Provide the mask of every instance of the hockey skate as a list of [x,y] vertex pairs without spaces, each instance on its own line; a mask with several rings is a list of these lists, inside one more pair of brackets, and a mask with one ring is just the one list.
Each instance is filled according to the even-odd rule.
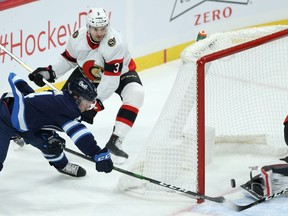
[[72,163],[68,163],[63,169],[59,169],[55,168],[61,173],[75,177],[82,177],[86,175],[86,170],[80,166]]
[[[122,142],[117,135],[112,134],[110,138],[110,139],[106,145],[106,149],[107,147],[110,151],[112,158],[113,162],[120,164],[125,162],[128,158],[128,154],[125,152],[123,150],[121,144],[122,146]],[[114,157],[115,156],[117,157]]]

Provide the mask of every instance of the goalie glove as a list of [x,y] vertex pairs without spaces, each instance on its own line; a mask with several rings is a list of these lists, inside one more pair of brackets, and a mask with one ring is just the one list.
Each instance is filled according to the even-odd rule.
[[108,173],[112,171],[113,167],[113,163],[111,159],[110,151],[106,148],[104,148],[98,152],[94,157],[94,159],[96,162],[96,170],[99,172],[103,172]]
[[53,70],[51,65],[47,66],[49,67],[39,67],[31,73],[30,73],[28,77],[32,81],[37,85],[41,87],[42,87],[46,84],[43,81],[43,79],[46,79],[48,82],[53,83],[55,82],[56,75],[54,70]]

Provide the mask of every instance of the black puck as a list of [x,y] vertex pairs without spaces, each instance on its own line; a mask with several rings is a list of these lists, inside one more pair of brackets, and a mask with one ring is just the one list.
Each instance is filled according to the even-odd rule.
[[231,179],[230,184],[231,182],[231,187],[234,188],[236,187],[236,183],[235,179]]

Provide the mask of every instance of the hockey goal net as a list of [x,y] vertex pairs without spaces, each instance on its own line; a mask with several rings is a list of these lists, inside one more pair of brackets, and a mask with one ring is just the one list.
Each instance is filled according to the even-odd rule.
[[[267,26],[214,34],[185,48],[181,54],[181,65],[171,92],[149,139],[145,148],[130,168],[130,170],[144,176],[189,190],[204,193],[205,187],[205,125],[215,129],[215,141],[225,149],[227,146],[234,150],[238,148],[242,151],[264,154],[280,154],[288,151],[283,138],[283,122],[288,112],[288,26]],[[181,198],[174,191],[128,176],[124,176],[119,181],[118,188],[123,191],[155,198]]]

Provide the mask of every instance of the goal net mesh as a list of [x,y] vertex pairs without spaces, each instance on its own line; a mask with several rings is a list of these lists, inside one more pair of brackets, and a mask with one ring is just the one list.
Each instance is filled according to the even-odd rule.
[[[288,35],[270,41],[258,42],[251,48],[245,49],[245,43],[276,33],[287,30],[288,26],[267,26],[214,34],[185,48],[181,54],[181,64],[171,92],[145,147],[129,169],[135,173],[192,191],[198,191],[200,184],[204,184],[198,175],[199,171],[199,157],[205,157],[198,154],[199,147],[198,134],[199,121],[198,116],[198,106],[204,105],[199,103],[197,93],[202,84],[197,82],[197,62],[201,57],[213,54],[217,56],[218,51],[227,53],[224,57],[210,61],[205,64],[205,125],[215,129],[215,146],[218,151],[233,151],[237,150],[242,152],[279,155],[288,151],[283,138],[283,123],[288,111]],[[157,185],[128,176],[123,175],[119,181],[118,188],[131,194],[154,198],[173,198],[180,199],[184,197],[172,190],[161,187]],[[242,45],[237,52],[229,53],[229,48]]]

